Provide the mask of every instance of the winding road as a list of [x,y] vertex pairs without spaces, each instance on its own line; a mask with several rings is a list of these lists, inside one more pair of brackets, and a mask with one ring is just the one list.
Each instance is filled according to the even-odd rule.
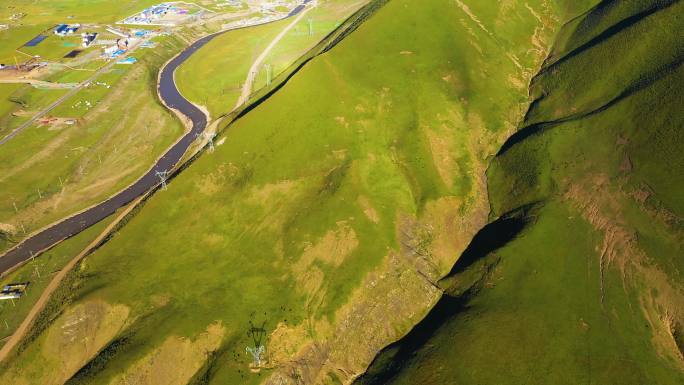
[[[146,192],[160,184],[158,173],[170,172],[185,153],[188,148],[205,129],[207,125],[207,115],[199,108],[183,97],[175,85],[174,78],[175,70],[193,54],[214,38],[233,29],[229,29],[198,39],[166,64],[160,72],[158,88],[160,97],[166,106],[176,110],[187,117],[192,123],[191,129],[182,137],[156,162],[152,168],[133,184],[104,201],[77,214],[61,221],[27,238],[0,257],[0,276],[65,239],[75,235],[104,219]],[[286,17],[296,16],[301,12],[310,8],[305,7],[311,0],[304,0],[302,4],[289,13]],[[247,27],[257,26],[261,24],[255,24]]]

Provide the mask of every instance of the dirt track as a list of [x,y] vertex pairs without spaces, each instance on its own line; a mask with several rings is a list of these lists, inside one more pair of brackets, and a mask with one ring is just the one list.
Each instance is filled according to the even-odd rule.
[[144,196],[134,201],[83,250],[57,273],[46,287],[41,295],[22,322],[12,335],[7,338],[7,341],[0,350],[0,362],[3,361],[24,336],[38,314],[42,311],[53,292],[57,289],[64,278],[74,267],[81,259],[87,255],[105,239],[105,238],[131,210],[135,208]]
[[282,39],[305,15],[307,13],[317,5],[314,1],[311,6],[304,8],[292,22],[276,36],[260,55],[253,63],[250,69],[246,80],[243,86],[241,94],[235,106],[236,109],[247,102],[251,94],[253,85],[255,78],[259,71],[259,68],[270,52]]

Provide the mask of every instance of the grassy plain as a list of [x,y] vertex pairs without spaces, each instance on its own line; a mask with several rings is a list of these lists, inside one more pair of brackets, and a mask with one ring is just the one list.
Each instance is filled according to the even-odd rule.
[[[270,65],[273,79],[282,73],[305,52],[311,48],[341,24],[343,20],[367,1],[361,0],[355,2],[344,0],[328,0],[326,1],[319,1],[319,5],[312,10],[289,32],[285,35],[264,60],[264,65]],[[261,74],[255,80],[253,91],[258,90],[266,85],[267,79],[266,68],[261,68]],[[311,22],[311,29],[308,27]]]
[[[30,40],[38,34],[49,29],[59,23],[112,23],[159,1],[154,0],[121,1],[101,0],[71,0],[39,1],[25,2],[27,1],[6,0],[0,7],[0,19],[9,25],[8,29],[0,31],[0,39],[3,43],[0,47],[0,63],[14,63],[14,56],[21,55],[14,51]],[[23,16],[15,20],[10,20],[11,16],[23,14]],[[20,61],[26,58],[18,57]]]
[[[48,118],[77,119],[76,125],[35,124],[2,146],[1,157],[3,163],[0,179],[0,222],[2,228],[0,251],[21,240],[24,235],[64,216],[89,206],[130,183],[148,167],[156,157],[178,137],[184,127],[157,102],[156,89],[157,70],[170,56],[182,49],[182,42],[172,37],[163,37],[155,50],[139,49],[134,55],[141,61],[134,66],[116,66],[51,112]],[[72,49],[64,44],[80,43],[77,37],[55,38],[49,29],[59,22],[98,24],[112,23],[156,2],[147,0],[133,2],[58,0],[47,2],[28,2],[9,1],[0,6],[0,17],[7,22],[8,28],[0,32],[0,63],[12,64],[26,60],[28,55],[40,55],[43,60],[53,60],[41,73],[44,80],[63,83],[79,83],[90,77],[105,62],[98,59],[86,61],[79,57],[66,63],[82,70],[75,70],[63,65],[62,55]],[[29,85],[1,84],[0,89],[0,135],[4,136],[68,91],[63,89],[40,89]],[[42,31],[46,31],[50,38],[35,47],[21,47],[24,43]],[[80,56],[93,56],[100,49],[95,46]],[[20,47],[25,54],[15,51]],[[100,37],[109,38],[106,32]]]
[[[214,153],[204,155],[171,182],[169,189],[152,197],[138,214],[111,241],[85,261],[77,273],[72,305],[19,355],[5,365],[6,377],[37,381],[36,352],[42,352],[50,363],[55,345],[49,340],[75,310],[96,302],[125,307],[130,313],[124,327],[91,349],[84,366],[69,382],[100,384],[144,378],[144,373],[172,373],[178,383],[262,383],[265,379],[328,383],[345,382],[364,371],[378,350],[407,332],[437,302],[440,292],[433,284],[447,273],[474,234],[486,223],[489,211],[484,177],[488,161],[514,130],[528,104],[527,85],[544,56],[562,10],[551,8],[543,1],[511,8],[501,5],[483,10],[482,2],[392,0],[382,7],[376,2],[358,17],[370,16],[341,42],[303,67],[282,89],[225,130]],[[266,365],[259,374],[249,372],[245,347],[253,342],[247,334],[251,322],[265,327]],[[208,354],[179,349],[170,354],[165,347],[181,336],[191,343],[198,341],[217,323],[221,328],[221,343]],[[163,357],[166,362],[200,362],[195,368],[165,366],[153,357]],[[538,42],[539,52],[529,48]]]
[[26,316],[40,296],[42,292],[52,279],[54,274],[58,272],[65,264],[83,250],[110,222],[113,217],[109,217],[83,232],[61,243],[32,262],[26,264],[0,280],[1,287],[9,283],[24,282],[30,282],[28,290],[24,296],[14,301],[14,306],[10,300],[1,301],[0,306],[0,338],[4,339],[13,333]]
[[4,136],[8,134],[15,128],[27,121],[38,111],[46,107],[55,100],[65,94],[68,90],[60,89],[37,89],[30,85],[23,84],[3,84],[2,88],[6,90],[3,103],[4,116],[0,117],[0,135]]
[[[184,130],[180,122],[161,105],[156,94],[157,69],[183,46],[171,36],[160,41],[156,50],[143,50],[136,52],[139,62],[133,66],[116,66],[108,73],[102,75],[97,81],[109,84],[111,89],[94,83],[80,91],[53,111],[50,115],[62,118],[77,118],[77,124],[54,126],[34,125],[2,145],[0,181],[0,223],[10,224],[14,229],[14,241],[20,240],[24,230],[28,233],[99,201],[130,183],[145,171],[153,162]],[[65,91],[39,90],[26,85],[12,95],[22,99],[28,106],[35,106],[34,98],[47,93]],[[85,100],[92,104],[92,108],[86,108]],[[7,248],[10,243],[4,242],[0,248]]]
[[240,95],[242,86],[252,63],[276,35],[288,24],[288,20],[284,20],[260,26],[232,31],[217,37],[202,48],[199,54],[194,55],[178,68],[175,75],[176,83],[180,91],[188,100],[206,107],[214,118],[231,111]]
[[[183,95],[195,103],[206,106],[214,118],[232,111],[239,97],[248,72],[252,64],[268,45],[292,21],[287,19],[265,25],[228,32],[218,37],[201,49],[201,53],[193,56],[176,71],[176,82]],[[273,78],[283,71],[336,27],[366,1],[334,0],[324,0],[313,10],[290,32],[277,44],[263,64],[271,65]],[[267,77],[265,67],[261,67],[252,90],[257,90],[265,85]],[[308,21],[309,17],[315,22],[312,36],[308,32]]]

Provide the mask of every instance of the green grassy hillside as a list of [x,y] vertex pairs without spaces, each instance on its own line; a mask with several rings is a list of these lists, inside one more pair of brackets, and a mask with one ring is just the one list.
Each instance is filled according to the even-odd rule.
[[[674,1],[605,1],[563,27],[545,64],[530,86],[534,101],[519,129],[502,147],[489,168],[488,178],[494,223],[484,228],[442,284],[447,293],[426,319],[407,336],[380,355],[360,384],[551,384],[681,384],[684,380],[684,291],[682,250],[684,245],[684,176],[682,113],[684,74],[684,45],[679,34],[684,24],[684,4]],[[508,232],[510,218],[504,212],[520,221],[520,227]]]
[[[234,109],[251,66],[278,34],[292,22],[292,17],[264,25],[232,31],[218,36],[185,62],[176,72],[175,79],[181,93],[194,103],[205,106],[214,119],[230,112]],[[282,39],[265,59],[252,88],[255,91],[265,86],[267,77],[265,65],[271,66],[271,74],[274,79],[364,4],[368,0],[321,0],[316,7],[289,32]],[[308,19],[315,23],[311,36],[308,31]]]
[[[170,182],[168,190],[155,194],[132,220],[105,245],[83,262],[68,281],[73,297],[52,324],[38,331],[3,367],[3,381],[44,382],[56,366],[69,384],[148,383],[168,384],[347,383],[363,373],[378,351],[408,332],[438,300],[441,292],[436,284],[446,274],[490,215],[485,173],[491,158],[516,128],[528,106],[528,83],[541,65],[560,22],[578,11],[581,5],[564,6],[542,0],[488,4],[478,1],[427,0],[373,1],[344,26],[352,27],[331,49],[309,61],[280,88],[224,130],[213,153],[205,153]],[[245,346],[254,344],[248,332],[251,324],[262,326],[266,351],[262,367],[251,372]],[[91,336],[86,344],[71,336]]]

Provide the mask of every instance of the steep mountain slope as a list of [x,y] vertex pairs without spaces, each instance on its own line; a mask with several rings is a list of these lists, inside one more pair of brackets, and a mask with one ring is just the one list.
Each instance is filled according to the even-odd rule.
[[684,3],[676,1],[604,1],[585,14],[564,26],[545,64],[530,86],[534,101],[519,129],[502,147],[489,169],[488,178],[494,221],[479,233],[447,278],[440,282],[447,292],[436,307],[409,335],[383,352],[359,384],[455,384],[459,383],[506,384],[680,384],[684,382],[684,259],[684,198],[683,118],[684,48],[680,33],[684,25]]
[[[48,378],[68,379],[68,383],[348,383],[365,371],[377,352],[409,331],[438,300],[442,293],[436,282],[447,274],[491,213],[485,176],[489,161],[518,125],[529,105],[528,84],[546,56],[550,42],[561,23],[587,6],[585,2],[509,1],[497,3],[459,0],[373,1],[349,24],[357,27],[329,51],[307,63],[281,89],[232,124],[217,141],[216,152],[204,154],[170,183],[169,189],[154,195],[120,232],[84,262],[65,285],[68,300],[57,313],[46,314],[14,357],[3,368],[3,382],[42,383]],[[263,364],[251,372],[245,346],[256,342],[267,345]],[[74,352],[65,364],[62,351]],[[49,376],[60,367],[59,377]]]

